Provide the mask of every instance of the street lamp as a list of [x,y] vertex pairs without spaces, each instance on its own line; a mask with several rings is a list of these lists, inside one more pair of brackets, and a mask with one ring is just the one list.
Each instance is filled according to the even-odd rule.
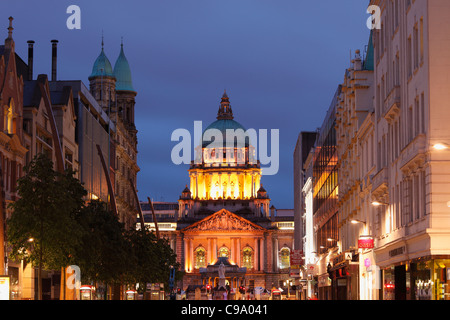
[[433,145],[433,148],[436,150],[444,150],[449,148],[449,146],[447,144],[443,143],[437,143]]
[[365,225],[366,223],[367,222],[356,219],[355,219],[351,220],[352,225],[353,224],[357,224],[360,223]]
[[373,201],[371,204],[374,206],[376,206],[389,205],[388,203],[377,201]]

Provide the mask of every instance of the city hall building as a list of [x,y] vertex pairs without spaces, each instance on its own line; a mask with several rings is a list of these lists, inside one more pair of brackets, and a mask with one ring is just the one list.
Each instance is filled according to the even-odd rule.
[[[286,289],[295,283],[288,283],[290,267],[290,254],[293,249],[294,229],[293,214],[283,214],[286,210],[278,210],[278,215],[274,206],[270,207],[270,199],[261,182],[261,169],[259,161],[255,160],[255,150],[249,139],[227,143],[226,138],[227,129],[247,131],[241,124],[235,121],[228,96],[224,92],[220,104],[217,119],[205,129],[203,136],[210,129],[215,129],[223,135],[223,145],[211,147],[205,136],[198,149],[196,161],[192,161],[189,170],[190,183],[184,189],[178,201],[178,209],[174,216],[169,215],[157,224],[165,223],[159,232],[169,240],[185,273],[182,282],[176,285],[180,288],[185,289],[191,286],[210,284],[214,289],[218,284],[217,264],[224,261],[226,283],[232,290],[244,285],[249,289],[260,287],[268,289],[281,287]],[[166,227],[171,223],[171,228]]]

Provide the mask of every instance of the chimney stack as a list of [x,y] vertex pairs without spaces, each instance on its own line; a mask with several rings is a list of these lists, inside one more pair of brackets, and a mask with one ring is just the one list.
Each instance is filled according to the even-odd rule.
[[52,46],[52,72],[51,81],[56,81],[57,65],[57,46],[58,40],[51,40]]
[[355,59],[353,61],[353,69],[357,71],[362,70],[362,61],[360,53],[360,50],[356,50],[355,53]]
[[275,221],[275,213],[276,209],[274,205],[273,204],[270,208],[270,217],[271,221]]
[[33,53],[33,48],[35,41],[31,40],[29,40],[28,42],[27,40],[28,46],[28,79],[30,82],[33,78],[33,58],[34,54]]

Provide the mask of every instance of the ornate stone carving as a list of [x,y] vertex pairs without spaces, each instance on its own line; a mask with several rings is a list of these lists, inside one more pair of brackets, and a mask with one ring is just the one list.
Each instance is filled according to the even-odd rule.
[[262,231],[265,229],[261,227],[224,209],[221,210],[206,218],[184,229],[184,231]]

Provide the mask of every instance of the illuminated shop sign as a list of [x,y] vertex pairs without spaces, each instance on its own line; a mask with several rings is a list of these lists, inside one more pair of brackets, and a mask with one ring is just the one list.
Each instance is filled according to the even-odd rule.
[[361,249],[370,249],[374,248],[374,239],[371,237],[365,236],[361,236],[358,241],[358,248]]

